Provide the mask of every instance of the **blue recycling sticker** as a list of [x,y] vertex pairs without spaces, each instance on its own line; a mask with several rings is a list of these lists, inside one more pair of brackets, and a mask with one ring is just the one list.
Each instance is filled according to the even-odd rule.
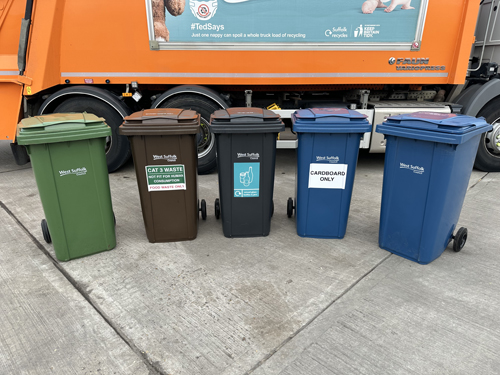
[[255,197],[259,197],[260,183],[260,163],[234,163],[234,197],[240,198]]

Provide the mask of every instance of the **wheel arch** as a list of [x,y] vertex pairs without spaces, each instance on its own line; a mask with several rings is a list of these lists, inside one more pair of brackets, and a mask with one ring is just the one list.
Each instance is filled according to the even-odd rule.
[[218,92],[210,88],[204,86],[192,85],[181,85],[168,90],[162,94],[155,100],[151,106],[151,108],[156,108],[160,105],[167,100],[171,99],[176,96],[184,94],[196,94],[210,99],[216,103],[222,108],[225,109],[229,107],[229,104],[221,96]]
[[127,105],[123,103],[113,94],[109,91],[97,87],[87,86],[76,86],[65,88],[54,93],[45,99],[38,111],[37,115],[41,115],[46,113],[50,113],[57,108],[57,106],[67,99],[77,96],[85,96],[97,98],[107,104],[117,112],[123,118],[131,114],[132,110]]
[[500,79],[494,78],[484,84],[478,84],[471,86],[462,92],[454,102],[463,106],[462,112],[463,114],[476,117],[483,107],[500,96]]

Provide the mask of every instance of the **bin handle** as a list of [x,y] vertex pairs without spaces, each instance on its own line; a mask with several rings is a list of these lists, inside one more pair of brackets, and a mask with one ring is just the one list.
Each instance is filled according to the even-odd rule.
[[84,123],[73,123],[67,124],[69,123],[65,123],[63,124],[59,124],[49,125],[45,127],[45,131],[49,132],[64,131],[69,131],[73,130],[86,128],[86,124]]
[[[433,130],[439,130],[446,133],[461,133],[465,130],[471,129],[473,128],[477,128],[477,124],[473,123],[474,124],[469,124],[464,126],[463,124],[436,124],[435,122],[427,121],[424,119],[418,119],[420,122],[418,127],[411,126],[412,129]],[[391,120],[403,127],[407,127],[405,125],[406,121],[396,120],[397,121]]]

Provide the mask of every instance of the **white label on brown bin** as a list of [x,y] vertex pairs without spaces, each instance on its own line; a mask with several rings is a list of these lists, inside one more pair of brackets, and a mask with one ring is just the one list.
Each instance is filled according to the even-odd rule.
[[155,165],[153,166],[146,166],[146,176],[149,192],[154,191],[183,190],[186,190],[185,169],[185,165]]

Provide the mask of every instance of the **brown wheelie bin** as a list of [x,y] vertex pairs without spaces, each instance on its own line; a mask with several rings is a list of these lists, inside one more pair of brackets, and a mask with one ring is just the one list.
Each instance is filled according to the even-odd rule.
[[120,134],[128,136],[131,145],[146,232],[149,242],[170,242],[195,239],[197,235],[199,211],[203,213],[201,218],[206,219],[206,205],[203,199],[199,208],[197,177],[197,151],[196,136],[200,130],[200,115],[194,111],[169,108],[151,109],[137,112],[125,118],[123,123],[120,127]]

